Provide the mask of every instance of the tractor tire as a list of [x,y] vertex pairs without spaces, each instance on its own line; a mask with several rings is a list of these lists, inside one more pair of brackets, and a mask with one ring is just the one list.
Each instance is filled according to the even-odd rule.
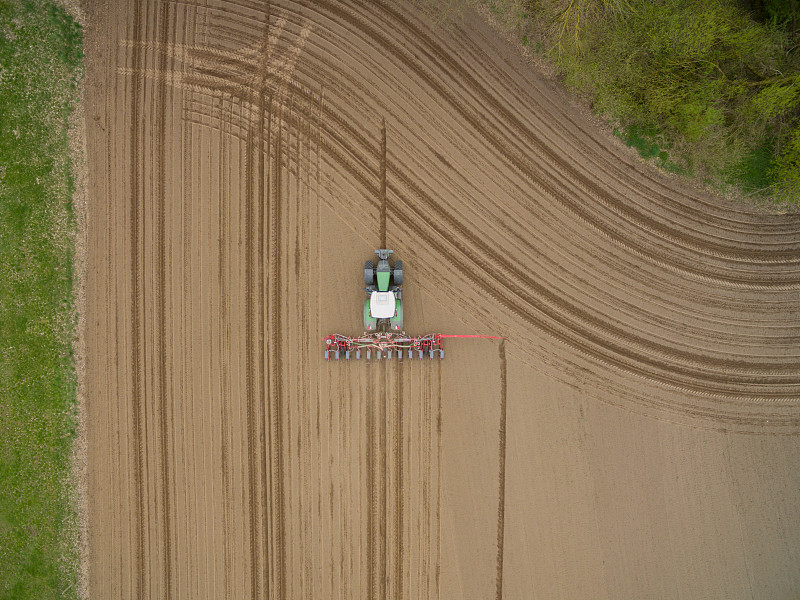
[[403,281],[403,266],[402,261],[397,260],[394,264],[394,272],[393,270],[394,284],[396,286],[401,286]]
[[370,300],[371,299],[367,298],[364,303],[363,317],[364,323],[364,329],[367,331],[372,331],[377,330],[378,320],[370,315]]
[[403,331],[403,303],[398,298],[396,301],[396,313],[389,321],[390,329],[394,331]]
[[373,261],[369,260],[365,262],[364,273],[364,278],[365,286],[369,287],[374,285],[374,268]]

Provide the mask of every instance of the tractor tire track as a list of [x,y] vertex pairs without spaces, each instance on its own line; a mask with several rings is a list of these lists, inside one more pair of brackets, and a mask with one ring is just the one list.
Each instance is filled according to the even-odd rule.
[[270,271],[271,293],[270,302],[271,318],[270,329],[271,345],[270,350],[272,410],[274,441],[272,445],[274,489],[270,504],[275,507],[275,553],[271,559],[278,561],[274,568],[276,575],[276,581],[273,587],[277,598],[285,597],[286,566],[285,543],[284,447],[285,443],[283,423],[285,408],[283,402],[283,359],[281,350],[282,326],[282,225],[282,205],[283,201],[282,172],[284,106],[280,105],[280,114],[278,118],[271,178],[272,194],[270,221]]
[[[222,483],[223,585],[223,598],[231,598],[233,593],[229,574],[232,570],[232,555],[231,542],[233,531],[230,514],[233,504],[231,474],[231,462],[229,455],[231,445],[230,438],[229,410],[226,402],[220,402],[220,458]],[[227,273],[229,260],[227,248],[223,241],[229,234],[229,206],[228,187],[223,183],[220,187],[219,226],[220,236],[218,243],[218,284],[220,291],[220,315],[221,331],[219,337],[219,353],[221,357],[230,355],[231,351],[228,323],[230,318],[228,305],[229,289]],[[231,159],[230,132],[223,126],[219,130],[221,154],[219,165],[219,182],[225,182],[225,166],[230,164]],[[230,398],[231,378],[228,360],[220,360],[220,398]],[[220,94],[220,115],[233,115],[233,103],[232,99],[227,102],[227,112],[226,107],[225,95]],[[231,121],[221,116],[220,120],[224,123]]]
[[[166,115],[168,104],[168,87],[162,82],[157,89],[157,100],[155,124],[156,135],[154,156],[155,160],[156,180],[155,198],[156,246],[156,290],[157,350],[157,370],[159,419],[159,442],[161,505],[164,549],[162,566],[163,574],[163,597],[168,600],[172,597],[172,565],[173,561],[172,538],[172,520],[170,462],[169,442],[172,422],[170,406],[171,402],[167,392],[166,307],[165,289],[166,285],[165,210],[166,196],[165,188],[166,150],[165,138],[167,126]],[[161,6],[156,26],[160,32],[160,42],[165,46],[170,38],[170,6],[166,3]],[[163,72],[167,71],[168,56],[163,53],[159,58],[159,69]]]
[[[305,587],[301,589],[301,595],[308,597],[313,594],[314,538],[313,518],[307,518],[312,513],[313,501],[313,485],[310,481],[314,472],[312,458],[312,406],[313,390],[308,377],[304,377],[305,393],[305,416],[304,423],[306,470],[307,512],[303,515],[304,532],[307,548],[303,554],[304,564]],[[316,228],[316,217],[312,200],[312,175],[313,171],[312,152],[312,143],[314,132],[311,119],[306,119],[304,154],[305,168],[304,172],[305,178],[303,193],[306,226],[305,230],[302,265],[311,265],[314,261],[312,250],[312,241],[318,232]],[[312,357],[317,347],[313,335],[319,331],[320,325],[315,318],[316,313],[309,302],[301,305],[304,311],[303,324],[308,323],[305,340],[309,340],[306,349],[306,357]],[[317,291],[314,286],[313,268],[308,268],[306,274],[307,298],[314,298]],[[308,368],[304,372],[309,373],[319,369],[319,358],[313,361],[307,359]]]
[[[136,76],[131,87],[130,154],[130,182],[131,188],[129,221],[130,225],[131,286],[132,294],[130,307],[131,311],[132,346],[132,414],[134,454],[135,536],[135,593],[138,598],[144,598],[147,575],[145,569],[145,516],[144,480],[145,450],[143,442],[144,430],[144,406],[142,356],[143,335],[140,317],[142,300],[141,270],[142,262],[140,241],[142,234],[142,208],[139,203],[142,193],[140,131],[142,121],[140,96],[144,83],[144,77]],[[134,6],[132,38],[136,41],[142,40],[142,1],[136,1]],[[136,48],[132,54],[132,67],[138,74],[143,61],[142,52]]]
[[404,389],[403,365],[398,365],[395,369],[396,382],[393,397],[395,402],[394,427],[395,445],[394,452],[395,474],[395,483],[394,487],[396,495],[394,505],[395,515],[394,538],[395,543],[394,583],[393,596],[397,598],[404,598],[404,508],[404,446],[405,442],[403,422],[404,416],[404,406],[407,400]]
[[379,454],[377,483],[379,531],[378,560],[376,576],[379,591],[377,598],[387,598],[387,565],[388,555],[387,532],[387,522],[389,518],[387,496],[387,475],[388,471],[387,454],[387,441],[390,422],[387,418],[387,411],[388,397],[387,392],[388,372],[390,360],[381,360],[380,371],[381,394],[377,399],[379,408],[378,415],[378,420],[376,429],[378,437]]
[[[301,368],[298,374],[298,387],[300,391],[300,406],[298,444],[298,452],[301,484],[296,519],[301,523],[300,534],[301,541],[299,551],[300,558],[299,596],[310,597],[312,573],[311,554],[311,535],[310,520],[307,516],[311,507],[311,489],[308,481],[313,472],[309,451],[311,444],[310,440],[311,422],[309,406],[311,395],[308,373],[312,370],[310,358],[316,348],[313,334],[317,330],[309,325],[310,314],[308,302],[302,301],[299,307],[300,335],[300,360]],[[306,267],[311,264],[310,241],[310,231],[311,211],[309,194],[311,165],[310,156],[310,143],[311,133],[310,122],[307,118],[297,132],[297,142],[296,165],[297,172],[295,198],[299,199],[297,234],[295,256],[295,278],[299,285],[298,296],[304,298],[313,298],[310,271]]]
[[425,368],[424,378],[425,393],[421,408],[422,412],[420,426],[422,452],[420,470],[421,486],[421,524],[420,541],[421,545],[420,564],[420,587],[424,598],[431,598],[431,574],[433,573],[431,557],[431,467],[431,449],[432,441],[431,410],[433,398],[433,390],[431,368]]
[[266,315],[266,307],[269,290],[269,283],[267,272],[271,273],[264,256],[269,256],[270,233],[266,221],[272,222],[265,209],[265,202],[269,205],[265,188],[265,180],[268,170],[265,154],[271,151],[273,108],[271,95],[267,100],[262,86],[259,99],[259,121],[258,128],[260,141],[256,150],[258,158],[258,166],[256,203],[258,207],[258,238],[257,242],[259,273],[258,291],[259,295],[258,317],[259,347],[258,373],[261,393],[259,399],[262,416],[259,439],[260,461],[263,478],[259,511],[262,524],[264,557],[260,576],[264,586],[263,596],[269,598],[274,578],[272,562],[275,552],[272,536],[275,525],[271,512],[271,489],[273,485],[274,472],[270,463],[272,455],[271,447],[273,440],[271,421],[273,417],[271,399],[273,390],[269,375],[268,358],[272,359],[273,348],[266,343],[269,325]]
[[437,495],[436,518],[436,550],[435,579],[436,599],[441,600],[441,595],[442,549],[441,551],[442,529],[441,519],[442,507],[442,402],[443,398],[442,391],[442,366],[440,362],[436,367],[437,375],[437,404],[436,427],[437,451]]
[[387,248],[387,207],[386,184],[386,128],[385,119],[383,119],[381,128],[380,169],[380,199],[381,203],[380,232],[381,248]]
[[[202,438],[205,432],[193,426],[195,412],[190,404],[174,400],[193,395],[193,378],[189,378],[195,355],[190,337],[180,334],[191,329],[188,309],[177,320],[173,312],[171,332],[171,345],[174,349],[173,368],[177,381],[177,389],[171,383],[173,411],[178,415],[173,431],[173,456],[175,523],[175,572],[174,597],[181,597],[186,590],[200,589],[209,585],[209,571],[207,561],[205,570],[196,563],[185,569],[179,567],[189,563],[187,548],[193,547],[206,555],[207,541],[204,536],[201,540],[199,526],[192,531],[185,528],[182,516],[190,514],[207,501],[207,493],[202,493],[202,504],[196,500],[201,494],[178,484],[192,464],[191,475],[197,477],[195,459],[202,444],[196,444],[196,433]],[[171,309],[182,302],[191,302],[193,286],[187,279],[191,271],[190,252],[181,252],[182,248],[192,246],[200,236],[191,227],[196,226],[191,203],[183,192],[194,178],[193,150],[203,138],[196,138],[194,126],[180,126],[180,150],[182,158],[178,188],[181,192],[182,201],[176,205],[171,224],[179,234],[170,238],[171,256],[174,263],[170,269],[169,282],[179,300],[170,302]],[[182,99],[181,109],[186,110],[188,100],[183,90],[172,89],[172,93]],[[180,40],[186,40],[188,20],[184,20]],[[211,573],[211,585],[216,589],[216,568]],[[209,422],[214,422],[213,411],[209,403],[208,410]],[[170,56],[170,70],[175,70],[176,57]],[[170,154],[165,148],[160,158],[166,159]],[[201,361],[210,360],[213,355],[203,356],[201,351]],[[174,10],[175,27],[178,22],[178,11]],[[212,503],[216,500],[215,489],[211,490]],[[212,536],[216,531],[216,519],[212,524]],[[203,395],[212,393],[209,389],[201,391]],[[204,314],[199,320],[205,323],[207,319]],[[207,577],[200,578],[203,571]],[[181,282],[177,290],[175,284]]]
[[[259,466],[257,460],[258,444],[256,382],[258,378],[257,367],[255,358],[257,341],[254,337],[258,315],[254,307],[257,292],[255,288],[254,265],[256,260],[254,244],[256,221],[253,214],[258,199],[255,197],[254,182],[256,178],[254,171],[257,151],[257,145],[262,138],[262,131],[252,126],[248,128],[244,154],[244,180],[245,185],[244,198],[245,298],[245,381],[247,444],[248,508],[250,596],[258,599],[260,578],[258,533],[260,529],[258,519],[257,486],[259,479]],[[260,114],[262,105],[252,98],[250,106],[257,106]]]
[[366,535],[367,541],[366,546],[367,598],[372,599],[377,598],[376,589],[377,583],[374,565],[376,561],[376,530],[377,510],[375,466],[376,459],[375,444],[376,417],[373,400],[375,396],[373,383],[374,369],[371,364],[367,374],[366,399],[367,399],[366,414],[366,485],[367,511]]
[[497,536],[497,553],[496,600],[501,600],[503,596],[503,577],[505,516],[506,444],[507,385],[507,367],[505,347],[505,340],[502,340],[499,345],[500,371],[500,413],[499,436],[499,466],[498,470],[499,476],[498,507]]

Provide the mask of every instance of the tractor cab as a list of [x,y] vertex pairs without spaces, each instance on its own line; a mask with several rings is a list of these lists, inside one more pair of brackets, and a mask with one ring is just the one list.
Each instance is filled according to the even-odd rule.
[[370,315],[377,319],[387,319],[391,318],[395,315],[396,301],[394,293],[390,292],[372,291],[369,298],[370,310]]

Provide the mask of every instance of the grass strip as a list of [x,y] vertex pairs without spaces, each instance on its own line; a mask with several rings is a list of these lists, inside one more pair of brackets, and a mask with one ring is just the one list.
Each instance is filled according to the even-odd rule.
[[71,201],[74,186],[70,165],[68,118],[78,98],[77,85],[82,76],[82,38],[80,26],[57,4],[33,0],[0,2],[0,598],[38,599],[77,597],[78,551],[66,532],[75,519],[75,510],[70,501],[70,454],[76,426],[76,379],[72,351],[75,320],[72,293],[75,222]]

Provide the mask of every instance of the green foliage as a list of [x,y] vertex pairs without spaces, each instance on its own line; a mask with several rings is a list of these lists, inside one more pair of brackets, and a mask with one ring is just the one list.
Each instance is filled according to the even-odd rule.
[[769,191],[772,184],[772,178],[770,174],[774,153],[774,139],[767,137],[761,145],[745,152],[740,161],[724,172],[726,182],[739,188],[748,193],[764,194]]
[[782,77],[760,82],[763,87],[750,101],[750,108],[752,116],[756,118],[771,119],[786,114],[798,107],[800,103],[800,74],[793,77]]
[[603,16],[620,14],[630,9],[629,0],[556,0],[553,4],[553,8],[556,12],[557,36],[559,46],[569,36],[579,43],[582,35],[585,23],[595,21]]
[[605,31],[594,30],[588,34],[586,47],[575,48],[569,62],[561,62],[566,69],[583,69],[579,63],[587,59],[594,68],[587,76],[597,95],[596,105],[616,118],[654,121],[670,135],[684,138],[691,143],[703,140],[708,151],[702,158],[709,160],[714,156],[727,155],[726,148],[731,142],[724,130],[725,120],[735,118],[733,107],[747,90],[736,81],[743,68],[742,57],[747,56],[764,63],[771,59],[766,52],[769,36],[756,24],[720,2],[700,2],[692,0],[679,0],[672,3],[640,2],[634,10],[610,20]]
[[[529,13],[523,0],[488,0],[487,4],[490,12],[494,17],[501,21],[506,28],[519,30],[520,26],[524,24],[529,17]],[[520,35],[526,35],[521,30]]]
[[662,147],[666,142],[663,135],[659,133],[658,129],[652,126],[642,126],[635,124],[621,130],[615,127],[613,134],[623,140],[627,145],[636,149],[642,158],[656,160],[660,167],[669,172],[681,174],[688,174],[688,169],[684,166],[676,163],[670,159],[670,153]]
[[[535,23],[549,23],[546,44],[567,85],[590,100],[597,111],[619,125],[620,137],[666,169],[684,172],[722,185],[733,183],[749,191],[781,191],[780,198],[791,199],[795,179],[793,169],[797,164],[796,132],[800,121],[800,54],[797,50],[791,1],[773,0],[764,1],[758,21],[735,0],[527,0],[525,9]],[[670,159],[659,158],[666,147]],[[516,28],[528,35],[525,25]]]
[[52,43],[64,63],[78,72],[83,56],[81,26],[59,5],[51,4],[47,6],[47,10],[51,25]]
[[73,419],[75,380],[71,357],[72,318],[72,257],[71,182],[66,121],[75,99],[75,84],[80,76],[81,46],[80,28],[61,8],[45,2],[27,1],[22,3],[0,2],[0,399],[0,598],[46,598],[75,597],[76,557],[66,542],[64,528],[72,516],[65,486],[69,470],[69,452],[74,429]]
[[[742,2],[742,4],[751,9],[753,18],[764,23],[772,22],[789,31],[793,24],[797,25],[798,16],[798,11],[800,11],[800,4],[795,0],[762,0],[756,3],[750,2]],[[754,10],[752,8],[753,4],[760,6]]]
[[774,191],[777,198],[790,203],[800,203],[800,124],[798,124],[788,138],[787,142],[774,163],[770,173],[774,181]]

